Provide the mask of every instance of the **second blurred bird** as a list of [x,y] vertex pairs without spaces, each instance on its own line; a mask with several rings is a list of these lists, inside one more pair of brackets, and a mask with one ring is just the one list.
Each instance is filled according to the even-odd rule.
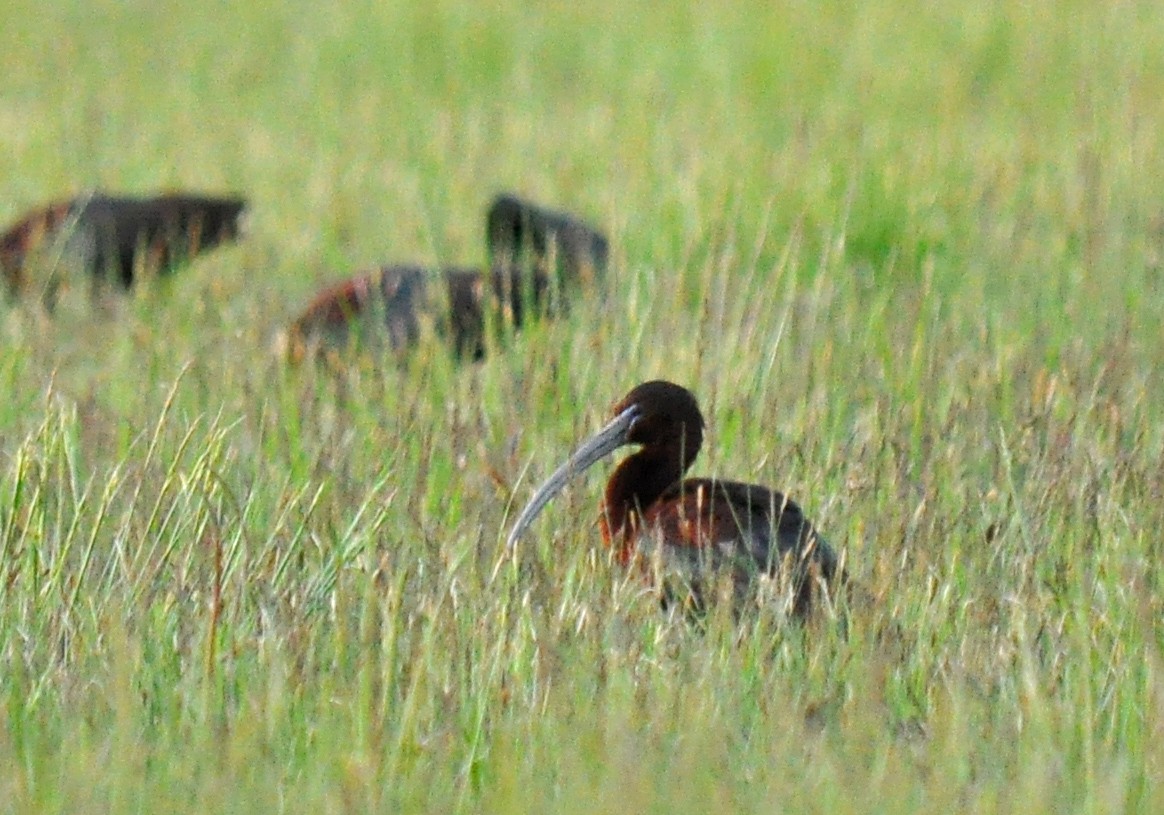
[[483,268],[452,267],[432,270],[412,265],[391,265],[364,272],[328,286],[318,293],[287,331],[280,344],[291,360],[342,352],[351,347],[406,352],[420,340],[422,321],[431,320],[459,359],[481,360],[485,353],[489,325],[521,327],[531,314],[551,314],[567,305],[570,294],[580,287],[598,285],[605,273],[609,251],[607,238],[598,230],[570,214],[547,209],[508,193],[496,196],[486,215],[487,266]]

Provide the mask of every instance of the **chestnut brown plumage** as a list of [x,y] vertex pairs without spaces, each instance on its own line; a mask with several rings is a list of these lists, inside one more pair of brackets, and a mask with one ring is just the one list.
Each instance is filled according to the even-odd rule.
[[601,505],[601,536],[621,563],[645,570],[667,597],[681,593],[700,607],[715,577],[729,577],[737,604],[747,598],[761,575],[788,579],[793,612],[800,617],[807,613],[818,590],[840,579],[837,555],[806,518],[799,506],[778,492],[759,485],[700,478],[682,479],[702,445],[704,422],[695,398],[687,389],[666,381],[649,381],[634,388],[614,407],[612,420],[571,455],[535,493],[517,519],[507,541],[512,548],[543,508],[573,477],[623,445],[642,445],[640,450],[624,459],[609,478]]

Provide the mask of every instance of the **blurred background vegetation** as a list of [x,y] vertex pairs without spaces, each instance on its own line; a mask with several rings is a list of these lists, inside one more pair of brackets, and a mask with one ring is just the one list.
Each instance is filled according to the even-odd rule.
[[[7,1],[0,11],[0,223],[80,190],[240,192],[252,201],[249,239],[96,310],[80,290],[54,315],[10,302],[0,325],[0,694],[0,797],[7,811],[755,811],[1160,811],[1162,434],[1164,8],[1156,3],[727,2],[208,4]],[[600,552],[595,527],[599,475],[547,512],[520,568],[501,555],[507,514],[631,385],[652,376],[677,380],[700,394],[711,434],[698,471],[786,487],[839,547],[869,603],[804,630],[764,613],[738,627],[716,616],[703,631],[666,616]],[[503,188],[579,214],[609,232],[613,250],[609,279],[561,320],[532,327],[464,367],[434,340],[403,360],[357,353],[346,369],[284,366],[270,343],[321,284],[380,262],[483,263],[485,206]]]

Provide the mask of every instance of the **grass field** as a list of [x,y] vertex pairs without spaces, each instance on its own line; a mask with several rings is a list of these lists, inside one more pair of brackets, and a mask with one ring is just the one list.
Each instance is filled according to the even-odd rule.
[[[1069,812],[1164,812],[1164,417],[1164,5],[1155,2],[1012,4],[778,2],[308,3],[193,4],[6,0],[0,7],[0,219],[81,189],[242,191],[253,199],[250,237],[95,315],[77,295],[51,319],[24,304],[3,308],[0,328],[0,812]],[[700,395],[711,435],[695,471],[785,488],[839,547],[863,596],[841,624],[713,614],[704,631],[666,615],[602,553],[595,524],[603,467],[546,510],[517,563],[502,552],[508,521],[538,483],[634,383],[659,376],[682,382]],[[483,209],[501,188],[579,213],[611,234],[612,264],[605,294],[590,293],[566,319],[529,328],[479,364],[460,366],[433,340],[404,362],[357,356],[346,373],[281,365],[270,340],[321,283],[378,261],[483,262]]]

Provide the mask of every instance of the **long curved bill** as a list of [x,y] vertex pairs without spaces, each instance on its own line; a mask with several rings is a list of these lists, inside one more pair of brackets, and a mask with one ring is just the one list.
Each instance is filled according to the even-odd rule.
[[598,432],[579,447],[538,489],[520,514],[507,539],[507,547],[512,549],[528,527],[551,499],[561,491],[573,477],[579,475],[592,465],[628,442],[629,433],[640,414],[638,406],[632,405],[621,412]]

